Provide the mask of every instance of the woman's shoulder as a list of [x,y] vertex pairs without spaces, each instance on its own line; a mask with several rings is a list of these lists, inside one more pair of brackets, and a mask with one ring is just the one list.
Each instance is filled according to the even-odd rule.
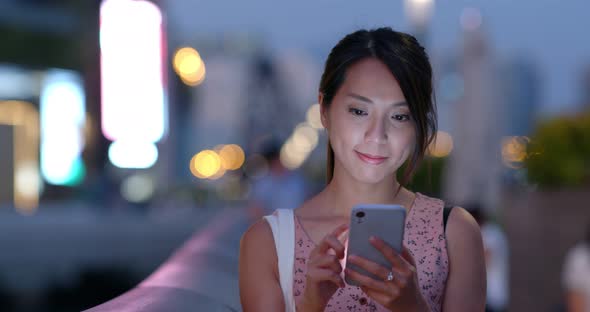
[[449,215],[445,235],[447,239],[447,243],[450,250],[455,251],[455,254],[460,254],[474,250],[482,249],[483,243],[480,227],[472,215],[465,209],[459,206],[454,206]]
[[254,261],[263,264],[272,265],[275,275],[279,275],[276,266],[278,261],[273,234],[271,228],[267,221],[262,217],[261,219],[251,225],[241,237],[240,246],[240,262],[249,262]]
[[271,228],[269,224],[265,218],[261,218],[249,227],[243,234],[241,239],[242,245],[246,244],[248,247],[252,247],[260,245],[265,245],[268,243],[273,243],[274,245],[274,240]]

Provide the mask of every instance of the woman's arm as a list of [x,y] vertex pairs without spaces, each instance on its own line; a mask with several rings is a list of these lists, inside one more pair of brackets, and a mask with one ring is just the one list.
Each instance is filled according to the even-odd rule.
[[464,209],[460,207],[455,207],[451,212],[449,217],[446,231],[446,235],[449,259],[449,275],[447,280],[443,305],[443,311],[484,311],[486,299],[486,275],[483,244],[480,229],[473,217]]
[[270,227],[266,221],[262,219],[250,227],[242,237],[240,245],[239,266],[239,287],[241,304],[244,312],[261,311],[284,311],[284,301],[280,285],[277,262],[277,258],[273,236]]

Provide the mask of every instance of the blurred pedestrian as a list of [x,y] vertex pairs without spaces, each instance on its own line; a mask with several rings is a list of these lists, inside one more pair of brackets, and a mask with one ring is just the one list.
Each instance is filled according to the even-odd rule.
[[249,197],[249,214],[254,220],[258,220],[263,216],[272,213],[276,208],[294,209],[302,204],[307,196],[307,191],[306,182],[299,170],[290,170],[283,165],[280,159],[281,142],[275,138],[271,138],[262,144],[261,153],[266,160],[268,165],[268,169],[267,173],[253,180],[251,186]]
[[506,311],[508,305],[509,295],[509,251],[507,238],[501,226],[489,218],[487,214],[482,208],[480,204],[475,203],[467,206],[474,217],[480,226],[483,240],[486,268],[487,283],[486,312],[497,312]]
[[567,312],[590,312],[590,221],[587,228],[586,238],[569,250],[565,259],[563,270],[562,280],[566,295]]

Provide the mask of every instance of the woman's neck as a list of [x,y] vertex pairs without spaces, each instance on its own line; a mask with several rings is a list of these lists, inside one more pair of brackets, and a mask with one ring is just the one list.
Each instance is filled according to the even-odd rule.
[[394,176],[385,179],[381,183],[372,184],[362,183],[353,179],[352,177],[344,177],[335,175],[332,180],[320,194],[322,210],[322,215],[348,217],[353,207],[358,204],[397,204],[405,206],[409,210],[415,198],[413,193],[402,187],[398,193],[399,184]]

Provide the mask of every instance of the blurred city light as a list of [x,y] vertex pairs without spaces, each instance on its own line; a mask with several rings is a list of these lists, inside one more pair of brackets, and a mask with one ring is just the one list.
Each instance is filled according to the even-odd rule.
[[[109,149],[109,158],[117,167],[128,168],[146,168],[152,166],[157,159],[158,152],[155,145],[165,134],[167,128],[166,87],[164,82],[165,64],[165,46],[161,11],[153,2],[139,0],[106,0],[101,3],[100,14],[101,89],[102,101],[102,131],[106,138],[114,142]],[[140,148],[135,151],[132,147]]]
[[[207,178],[211,180],[216,180],[224,176],[226,172],[226,169],[221,166],[220,166],[218,170],[212,175]],[[221,161],[221,158],[220,159]]]
[[154,179],[150,176],[146,174],[136,174],[126,178],[121,185],[121,194],[126,200],[130,202],[137,203],[145,202],[152,198],[154,194],[156,185]]
[[408,15],[412,23],[417,27],[424,27],[428,22],[432,14],[434,4],[434,0],[405,0],[404,2],[406,14]]
[[244,153],[241,147],[235,144],[224,145],[222,144],[217,146],[212,150],[204,150],[193,156],[190,162],[190,169],[193,175],[201,179],[208,179],[215,180],[221,178],[225,174],[227,170],[236,170],[242,167],[244,163],[245,157]]
[[530,141],[529,137],[523,136],[512,136],[503,138],[502,143],[502,160],[505,165],[510,168],[514,169],[518,169],[523,167],[523,163],[527,156],[527,146]]
[[448,156],[451,152],[453,148],[453,140],[450,134],[446,132],[442,131],[438,131],[435,139],[432,143],[428,148],[428,155],[440,158]]
[[294,132],[292,136],[292,142],[296,150],[301,153],[308,153],[312,151],[317,145],[318,139],[318,135],[317,131],[306,123],[301,123],[296,127]]
[[175,54],[173,60],[173,66],[176,72],[184,83],[190,86],[194,86],[198,85],[204,81],[206,74],[206,68],[204,63],[198,52],[194,49],[190,47],[185,47],[179,49]]
[[112,164],[120,168],[126,168],[143,169],[148,168],[154,165],[158,158],[158,148],[152,143],[145,143],[138,141],[131,141],[119,140],[121,141],[116,141],[110,144],[108,151],[109,160],[110,160]]
[[307,157],[309,152],[302,150],[295,144],[292,138],[285,142],[281,149],[280,154],[280,160],[283,165],[287,168],[293,170],[301,166]]
[[243,164],[245,160],[245,156],[244,152],[241,147],[235,144],[229,144],[231,145],[226,145],[222,147],[219,151],[219,155],[221,158],[221,164],[224,169],[229,170],[236,170],[240,168]]
[[[27,198],[32,199],[38,198],[41,190],[42,183],[37,164],[28,162],[30,163],[24,163],[15,168],[14,186],[20,196]],[[24,206],[18,205],[17,208],[21,213],[28,215],[32,214],[36,211],[33,206]]]
[[0,103],[0,123],[14,127],[13,133],[14,141],[13,152],[14,156],[13,161],[14,174],[13,179],[14,188],[13,195],[14,204],[17,210],[26,215],[33,214],[38,205],[40,189],[41,189],[40,176],[38,164],[39,162],[39,137],[40,133],[39,124],[39,114],[33,105],[29,102],[15,101],[4,101]]
[[322,129],[323,127],[321,120],[320,109],[320,104],[315,103],[308,110],[306,115],[306,119],[308,124],[315,129]]
[[[280,162],[287,168],[293,170],[301,166],[317,145],[319,138],[318,131],[307,122],[304,122],[297,125],[292,135],[282,146],[280,152]],[[309,110],[308,115],[309,117]]]
[[190,169],[193,174],[197,177],[202,179],[207,178],[219,178],[215,175],[221,170],[224,171],[221,165],[221,159],[215,151],[211,150],[204,150],[194,155],[190,162]]
[[74,185],[80,183],[83,179],[84,166],[81,156],[84,147],[85,105],[84,93],[81,78],[75,72],[54,69],[49,71],[43,81],[40,100],[41,136],[41,171],[44,178],[48,183],[58,185]]

